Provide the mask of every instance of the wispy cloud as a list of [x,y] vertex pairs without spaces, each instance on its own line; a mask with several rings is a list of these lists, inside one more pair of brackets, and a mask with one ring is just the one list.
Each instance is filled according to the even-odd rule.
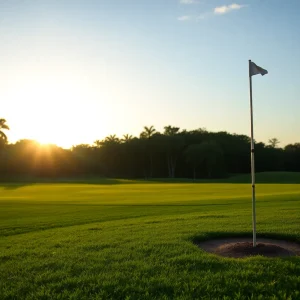
[[194,4],[198,3],[198,0],[179,0],[179,3],[182,4]]
[[213,13],[209,12],[204,12],[206,13],[203,13],[197,16],[196,20],[197,22],[203,20],[210,18],[212,15],[213,17]]
[[[177,18],[178,21],[193,21],[197,22],[219,15],[223,15],[230,12],[234,10],[239,10],[243,8],[248,6],[249,5],[244,5],[233,3],[233,4],[216,7],[214,8],[210,11],[205,12],[197,16],[188,15],[184,15]],[[183,1],[187,2],[192,1],[196,1],[194,0],[180,0]]]
[[193,16],[186,15],[178,17],[178,20],[181,21],[189,21],[193,18],[191,17]]
[[230,12],[234,10],[238,10],[244,7],[246,7],[246,5],[242,5],[234,3],[233,4],[216,7],[214,9],[214,14],[220,15],[221,14],[225,14]]

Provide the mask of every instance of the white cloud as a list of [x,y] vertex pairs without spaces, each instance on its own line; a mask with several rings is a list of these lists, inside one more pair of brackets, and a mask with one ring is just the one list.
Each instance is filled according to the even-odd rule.
[[228,13],[233,10],[238,10],[244,7],[246,7],[246,5],[242,5],[234,3],[233,4],[216,7],[214,9],[214,14],[224,14]]
[[[247,7],[247,5],[242,5],[234,3],[233,4],[216,7],[211,11],[205,12],[197,16],[185,15],[181,16],[177,18],[180,21],[193,21],[198,22],[212,17],[215,15],[222,15],[230,12],[234,10],[239,10],[242,8]],[[196,1],[194,0],[182,0],[180,1],[185,1],[186,3],[190,1]]]
[[199,2],[196,0],[180,0],[180,2],[179,0],[180,4],[195,4]]
[[188,15],[186,15],[178,17],[178,20],[181,21],[187,21],[191,20],[192,17]]

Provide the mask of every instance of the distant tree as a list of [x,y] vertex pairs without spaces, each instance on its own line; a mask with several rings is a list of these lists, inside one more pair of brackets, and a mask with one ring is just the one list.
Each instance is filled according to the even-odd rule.
[[280,141],[276,138],[272,138],[268,140],[269,146],[273,148],[277,148],[278,144],[279,146]]
[[104,140],[96,140],[94,143],[96,146],[97,159],[103,163],[102,168],[102,170],[104,170],[106,176],[108,176],[113,177],[118,176],[118,171],[120,167],[120,157],[121,141],[115,134],[107,136]]
[[286,170],[289,171],[293,171],[300,172],[300,143],[293,143],[295,144],[290,144],[286,146],[285,146],[284,150],[285,162]]
[[126,134],[122,136],[124,137],[120,140],[125,143],[126,143],[132,140],[133,138],[133,136],[129,134]]
[[165,126],[164,129],[164,135],[169,136],[173,136],[179,133],[180,128],[179,127],[175,127],[168,125],[169,126]]
[[109,135],[109,136],[105,138],[105,142],[108,143],[113,143],[118,144],[120,143],[120,139],[114,134],[115,135]]
[[2,118],[0,120],[0,139],[3,143],[7,143],[7,137],[5,133],[4,134],[3,130],[8,130],[10,129],[8,125],[6,124],[6,120]]
[[[96,140],[93,145],[77,145],[68,150],[52,146],[45,147],[32,140],[22,140],[15,143],[7,143],[6,130],[9,129],[4,119],[0,119],[0,176],[4,178],[13,178],[17,176],[99,176],[126,178],[175,177],[214,178],[236,173],[250,173],[250,140],[249,136],[224,132],[211,132],[203,128],[192,130],[183,130],[178,127],[169,125],[164,127],[163,133],[157,132],[154,126],[145,126],[138,138],[127,133],[120,138],[113,134],[101,140]],[[300,172],[300,143],[289,144],[284,149],[280,147],[278,139],[273,138],[266,144],[255,141],[256,167],[257,172],[276,171],[291,171]]]
[[181,154],[185,144],[184,139],[184,137],[179,135],[179,132],[180,128],[178,127],[174,127],[169,125],[164,127],[164,135],[163,140],[164,150],[166,154],[168,171],[168,175],[171,179],[175,177],[175,171],[178,159],[180,155]]
[[95,140],[94,143],[94,147],[99,148],[102,146],[103,140]]
[[190,165],[192,166],[194,181],[196,178],[196,171],[197,167],[199,167],[203,161],[202,155],[202,148],[201,144],[192,144],[194,145],[189,145],[188,147],[185,151],[186,162]]
[[88,144],[78,144],[80,145],[73,146],[71,149],[72,157],[74,161],[74,169],[75,167],[77,173],[80,174],[85,174],[89,173],[94,175],[94,174],[102,172],[101,165],[97,156],[97,152],[95,151],[99,151],[99,147],[98,146],[94,147]]
[[3,174],[6,167],[5,168],[5,164],[7,164],[7,155],[6,150],[9,150],[6,148],[8,148],[6,144],[7,144],[8,139],[6,135],[3,131],[4,130],[9,130],[9,126],[6,124],[6,120],[2,118],[0,118],[0,175],[2,175]]
[[111,135],[107,136],[104,140],[98,140],[94,141],[94,143],[98,148],[106,145],[116,144],[120,144],[121,142],[121,140],[114,134],[115,135]]
[[292,144],[288,144],[287,147],[286,145],[284,149],[287,150],[289,150],[294,151],[292,150],[299,151],[300,149],[300,143],[296,143]]
[[250,165],[249,161],[250,153],[250,138],[245,135],[231,134],[227,132],[217,132],[210,135],[210,139],[216,141],[223,151],[224,173],[246,173],[250,172]]
[[222,156],[222,151],[219,145],[214,141],[205,141],[200,144],[191,145],[187,148],[185,153],[186,157],[186,161],[193,167],[193,174],[194,180],[196,177],[196,169],[201,166],[205,172],[209,179],[211,178],[214,169],[217,165],[219,161]]
[[151,127],[144,126],[144,130],[141,132],[140,136],[141,138],[145,138],[150,139],[156,132],[156,128],[155,130],[154,126],[149,126]]
[[[140,137],[141,139],[145,139],[148,141],[144,144],[145,146],[145,152],[148,155],[150,164],[149,171],[149,177],[151,178],[153,174],[153,145],[150,140],[157,132],[153,125],[149,127],[145,126],[144,125],[144,130],[141,132]],[[145,168],[144,174],[145,172],[145,177],[148,177],[146,169]]]
[[200,151],[204,165],[204,168],[205,166],[208,177],[209,178],[211,178],[214,169],[217,165],[221,157],[222,157],[223,153],[220,147],[215,141],[211,140],[212,141],[206,141],[201,144],[200,145]]

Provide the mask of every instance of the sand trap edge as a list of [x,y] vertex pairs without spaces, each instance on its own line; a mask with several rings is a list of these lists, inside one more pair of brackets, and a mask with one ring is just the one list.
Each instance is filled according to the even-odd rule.
[[[230,248],[234,248],[235,244],[242,243],[252,243],[252,238],[248,237],[234,237],[230,238],[221,238],[202,241],[196,241],[195,244],[200,248],[206,252],[225,257],[232,258],[243,258],[252,257],[257,255],[261,255],[267,257],[281,257],[296,256],[300,256],[300,243],[292,242],[284,240],[264,238],[257,238],[257,244],[262,244],[270,246],[274,245],[274,249],[279,247],[284,249],[285,251],[282,251],[282,254],[278,253],[276,254],[272,253],[269,255],[265,253],[263,254],[257,253],[259,254],[252,254],[245,251],[245,253],[241,253],[238,255],[234,252],[230,253],[228,249],[222,253],[222,249]],[[287,250],[289,253],[289,255],[285,255]]]

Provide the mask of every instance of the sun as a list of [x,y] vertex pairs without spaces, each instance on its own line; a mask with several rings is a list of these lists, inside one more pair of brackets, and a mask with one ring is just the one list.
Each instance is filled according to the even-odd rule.
[[44,145],[54,144],[60,147],[68,149],[77,144],[86,143],[92,143],[93,139],[91,138],[87,140],[86,137],[87,135],[83,132],[79,130],[76,130],[76,121],[71,117],[67,117],[63,115],[56,114],[55,120],[50,117],[44,116],[44,120],[38,120],[39,126],[37,129],[32,126],[30,130],[32,139],[36,140],[39,144]]
[[[70,84],[70,83],[52,79],[52,80],[39,79],[35,78],[23,83],[18,90],[11,95],[13,102],[18,103],[18,109],[14,109],[9,118],[11,130],[10,131],[11,140],[16,141],[20,139],[30,139],[35,140],[41,144],[55,144],[63,148],[69,148],[74,145],[83,143],[92,144],[95,140],[103,137],[103,126],[94,126],[99,119],[97,110],[89,108],[84,99],[88,96],[80,88]],[[100,118],[104,124],[107,120],[105,115]]]
[[[28,139],[37,141],[39,144],[44,145],[54,144],[63,148],[68,149],[75,145],[82,144],[92,144],[95,140],[103,138],[105,134],[101,134],[101,126],[100,130],[87,118],[85,121],[83,117],[79,118],[80,110],[74,111],[71,116],[68,112],[68,109],[63,109],[59,112],[57,112],[57,108],[55,106],[47,108],[47,113],[43,111],[39,111],[39,115],[31,115],[30,118],[22,118],[21,115],[19,119],[15,113],[14,116],[17,120],[10,122],[10,140],[14,142],[21,139]],[[81,119],[80,123],[77,122]]]
[[118,94],[110,94],[111,90],[116,91],[115,84],[111,87],[110,84],[99,86],[85,79],[74,72],[68,72],[63,68],[58,71],[54,68],[53,70],[49,69],[45,71],[38,68],[35,71],[34,67],[32,72],[21,76],[18,80],[18,88],[12,89],[8,98],[9,116],[6,116],[11,128],[10,133],[10,141],[16,141],[20,139],[31,139],[43,144],[55,144],[64,148],[69,148],[74,145],[83,144],[92,144],[96,140],[102,139],[111,133],[111,128],[118,128],[122,127],[121,123],[124,118],[126,107],[120,108],[120,105],[114,104],[114,96],[123,97]]
[[74,141],[74,140],[66,138],[62,136],[54,136],[50,133],[51,134],[47,134],[47,132],[45,132],[44,136],[38,136],[33,140],[36,140],[41,146],[46,148],[47,147],[50,145],[54,145],[53,144],[66,149],[70,148],[75,144]]

